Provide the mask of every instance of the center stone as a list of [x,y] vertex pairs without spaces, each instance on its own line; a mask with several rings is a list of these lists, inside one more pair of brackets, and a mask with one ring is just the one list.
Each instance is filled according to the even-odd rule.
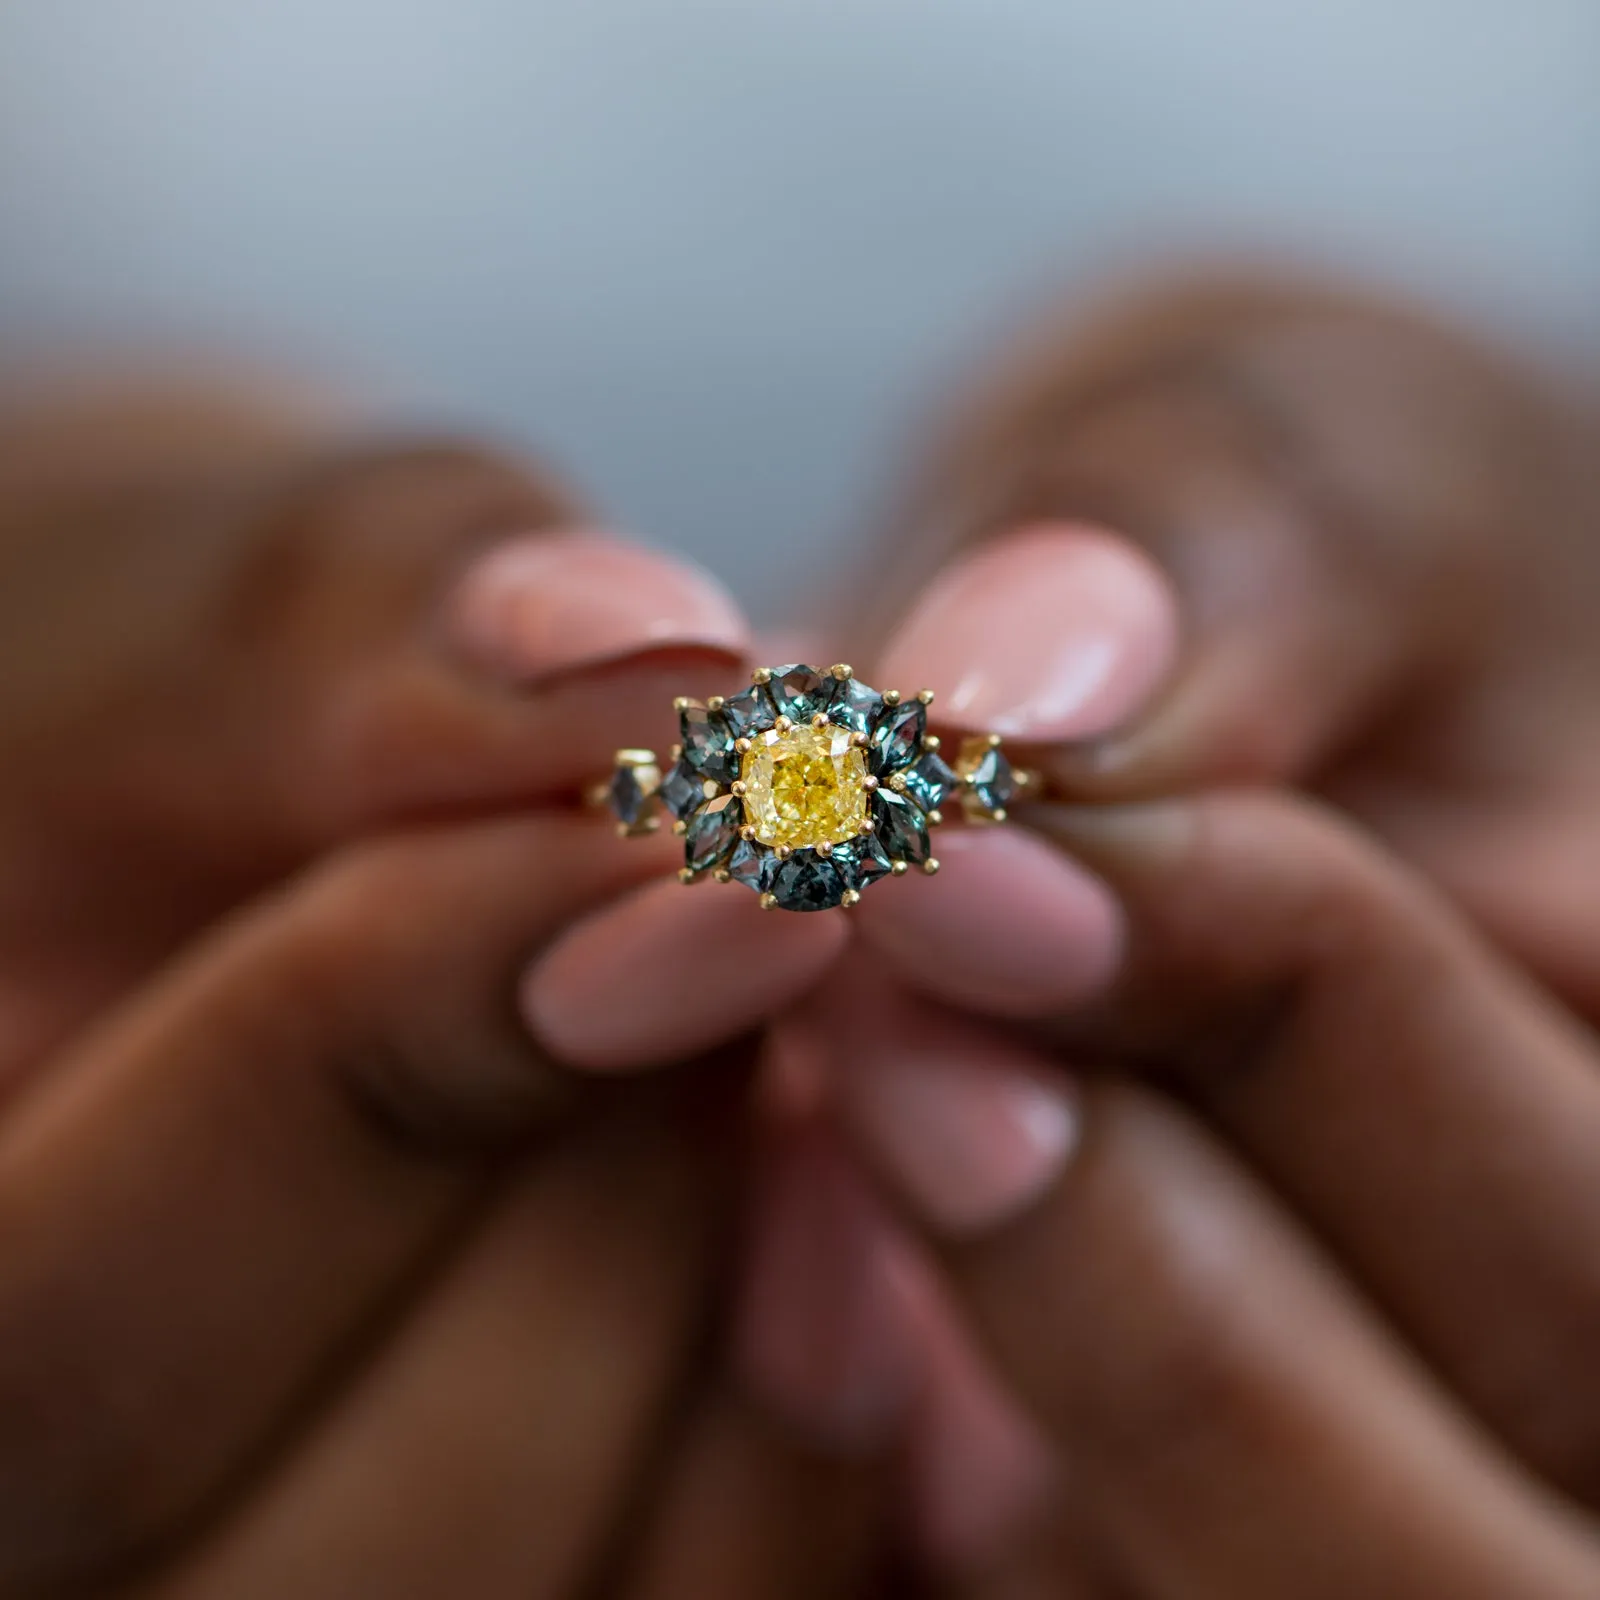
[[856,836],[868,814],[866,751],[852,744],[850,730],[831,725],[823,727],[798,726],[783,733],[772,729],[758,735],[742,759],[745,813],[761,844],[799,849],[825,843],[839,843]]

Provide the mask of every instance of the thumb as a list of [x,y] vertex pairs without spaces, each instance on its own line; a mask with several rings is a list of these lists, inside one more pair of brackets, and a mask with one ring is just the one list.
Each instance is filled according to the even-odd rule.
[[1400,723],[1438,726],[1469,691],[1515,658],[1521,671],[1583,638],[1574,574],[1585,557],[1574,511],[1580,463],[1573,431],[1535,383],[1465,339],[1406,311],[1304,285],[1240,282],[1154,295],[1061,333],[1006,370],[946,440],[911,514],[914,526],[944,528],[948,545],[970,546],[918,601],[889,644],[884,678],[936,690],[943,721],[1029,743],[1060,788],[1094,797],[1148,795],[1213,782],[1316,777]]

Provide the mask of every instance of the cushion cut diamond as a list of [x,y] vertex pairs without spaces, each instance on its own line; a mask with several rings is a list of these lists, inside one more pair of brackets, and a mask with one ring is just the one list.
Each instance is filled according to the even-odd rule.
[[850,730],[832,725],[823,727],[801,726],[784,731],[770,730],[759,734],[741,762],[746,814],[761,844],[799,849],[840,842],[856,836],[868,815],[867,764],[865,750],[852,744]]

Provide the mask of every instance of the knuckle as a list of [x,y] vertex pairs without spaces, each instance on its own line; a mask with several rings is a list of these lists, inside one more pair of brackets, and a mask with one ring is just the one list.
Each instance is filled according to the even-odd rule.
[[358,1120],[385,1144],[416,1155],[453,1159],[497,1152],[522,1142],[531,1125],[562,1105],[571,1090],[564,1075],[554,1072],[518,1018],[512,998],[515,939],[497,953],[483,931],[456,926],[454,951],[442,948],[440,905],[467,901],[472,885],[456,852],[424,849],[415,838],[398,836],[355,844],[315,870],[274,933],[261,995],[264,1010],[293,1012],[304,1042]]

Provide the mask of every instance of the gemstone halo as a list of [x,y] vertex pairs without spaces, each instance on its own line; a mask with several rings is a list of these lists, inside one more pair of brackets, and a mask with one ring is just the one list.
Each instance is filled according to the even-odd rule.
[[681,881],[739,882],[756,891],[764,908],[807,912],[852,906],[880,878],[939,871],[929,832],[943,822],[942,804],[954,797],[967,822],[1004,822],[1006,804],[1032,776],[1012,767],[996,734],[964,741],[953,768],[939,753],[940,739],[926,730],[930,690],[908,698],[861,683],[843,663],[824,671],[802,664],[756,669],[749,688],[729,698],[679,699],[680,741],[663,764],[649,750],[621,749],[610,781],[595,792],[616,818],[619,834],[630,838],[656,830],[663,809],[686,844]]

